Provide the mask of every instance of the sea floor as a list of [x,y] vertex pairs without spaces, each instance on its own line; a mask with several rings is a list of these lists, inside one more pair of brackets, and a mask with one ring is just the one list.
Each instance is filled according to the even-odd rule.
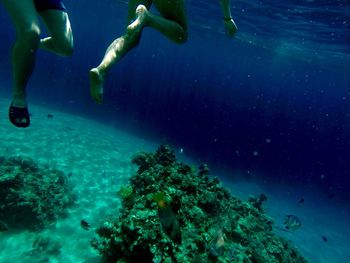
[[[7,117],[8,100],[0,99],[0,156],[15,156],[19,155],[30,157],[42,164],[47,164],[62,170],[71,175],[70,179],[77,195],[77,205],[69,210],[69,215],[41,232],[33,232],[25,231],[19,232],[9,231],[0,233],[0,263],[6,262],[38,263],[40,258],[32,250],[32,243],[39,237],[49,237],[62,245],[60,254],[48,256],[47,260],[42,262],[90,263],[101,262],[101,258],[95,250],[91,248],[90,241],[94,236],[93,228],[99,225],[105,216],[118,214],[120,204],[117,193],[120,186],[127,183],[128,177],[136,172],[136,167],[132,165],[130,161],[133,154],[139,151],[155,151],[158,142],[150,142],[109,126],[103,125],[94,121],[70,114],[32,105],[30,109],[32,114],[30,127],[26,129],[18,129],[10,124]],[[265,207],[268,214],[280,226],[283,222],[283,216],[287,214],[296,214],[302,221],[302,227],[293,233],[276,230],[276,234],[284,236],[291,241],[310,262],[321,263],[340,263],[349,262],[350,256],[350,230],[349,226],[350,218],[349,205],[338,204],[335,200],[324,199],[321,193],[311,192],[304,196],[305,202],[301,207],[295,205],[301,193],[284,185],[276,185],[268,187],[252,182],[239,181],[233,182],[225,180],[226,186],[231,189],[233,194],[246,200],[249,195],[256,195],[264,192],[268,197]],[[92,230],[86,231],[80,227],[80,222],[83,218],[92,225]],[[327,243],[323,240],[322,236],[327,237]]]

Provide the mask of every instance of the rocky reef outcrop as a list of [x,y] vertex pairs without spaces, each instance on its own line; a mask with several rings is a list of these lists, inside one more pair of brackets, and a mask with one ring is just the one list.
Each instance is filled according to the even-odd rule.
[[207,165],[201,165],[198,171],[191,166],[178,162],[173,151],[168,146],[160,146],[155,153],[138,153],[131,161],[139,167],[137,173],[130,178],[130,184],[121,188],[122,207],[119,215],[114,218],[106,219],[102,225],[96,229],[97,236],[91,243],[103,256],[107,262],[142,262],[146,263],[157,262],[169,263],[174,262],[191,262],[198,263],[202,262],[271,263],[278,263],[282,262],[295,263],[307,262],[288,241],[272,233],[273,221],[264,213],[262,203],[267,200],[264,194],[245,202],[233,196],[222,184],[218,178],[210,176]]
[[57,220],[61,216],[65,214],[66,209],[74,203],[75,198],[68,180],[68,176],[62,171],[38,165],[33,159],[20,156],[16,157],[0,157],[0,221],[3,228],[14,229],[27,229],[38,230]]

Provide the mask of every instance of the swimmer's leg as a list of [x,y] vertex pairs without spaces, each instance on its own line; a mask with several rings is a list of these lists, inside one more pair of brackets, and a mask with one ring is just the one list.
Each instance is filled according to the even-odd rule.
[[73,36],[69,18],[67,13],[61,10],[46,10],[39,13],[47,27],[49,32],[50,32],[50,36],[40,40],[40,48],[42,48],[63,56],[68,56],[72,54],[73,50]]
[[[135,19],[127,28],[126,34],[116,40],[109,46],[103,59],[99,66],[90,70],[90,95],[96,103],[101,103],[103,95],[103,86],[106,74],[112,65],[120,60],[124,55],[138,44],[141,36],[142,31],[145,26],[151,27],[159,31],[172,40],[177,43],[184,43],[187,39],[187,22],[184,1],[182,0],[170,0],[166,1],[162,0],[147,0],[143,1],[137,0],[129,0],[129,21]],[[153,1],[162,16],[157,16],[148,11]]]
[[[1,0],[12,19],[16,29],[16,39],[12,53],[13,79],[14,77],[13,86],[13,98],[11,106],[17,108],[25,110],[27,106],[26,99],[26,86],[34,69],[35,63],[36,53],[39,43],[40,29],[36,11],[32,0],[23,0],[19,1],[7,0]],[[28,118],[20,116],[13,116],[17,126],[25,127],[29,125]]]
[[[138,29],[131,32],[127,31],[127,33],[120,37],[114,40],[107,49],[103,59],[100,64],[96,67],[90,70],[89,74],[90,84],[90,94],[93,100],[98,104],[102,103],[103,97],[103,88],[106,75],[110,68],[139,43],[141,36],[142,30],[143,29],[139,27]],[[132,21],[135,17],[135,9],[140,3],[144,5],[148,8],[151,6],[152,2],[151,0],[130,0],[129,3],[128,22]]]
[[[184,0],[166,0],[168,1],[160,0],[153,0],[153,3],[160,13],[160,16],[155,15],[146,10],[142,10],[139,6],[136,11],[145,12],[143,25],[153,28],[157,30],[170,39],[175,42],[181,44],[187,42],[187,21]],[[130,29],[137,27],[138,19],[127,28]],[[138,15],[138,17],[142,18],[142,15]]]
[[90,94],[92,98],[97,104],[101,104],[103,100],[103,91],[105,78],[107,73],[112,66],[114,64],[120,60],[129,50],[136,46],[139,41],[140,36],[136,36],[133,38],[126,34],[118,38],[111,43],[106,52],[100,64],[96,68],[92,68],[89,72],[90,88]]

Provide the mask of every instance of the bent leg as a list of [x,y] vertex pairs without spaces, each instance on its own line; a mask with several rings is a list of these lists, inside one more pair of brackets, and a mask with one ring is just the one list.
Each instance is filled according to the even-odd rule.
[[63,56],[68,56],[72,54],[73,50],[73,36],[71,26],[68,15],[66,12],[59,10],[46,10],[39,13],[48,29],[50,36],[40,40],[40,48],[42,48]]
[[2,2],[11,17],[16,28],[16,41],[13,48],[12,59],[14,81],[13,94],[13,99],[12,106],[23,108],[26,107],[26,93],[25,89],[28,81],[33,71],[35,64],[35,57],[39,42],[40,30],[36,11],[32,0],[23,0],[19,1],[7,0],[2,0]]
[[[102,103],[103,97],[103,87],[106,75],[112,66],[114,64],[120,60],[124,56],[133,48],[138,44],[141,37],[142,30],[136,30],[132,32],[133,33],[128,32],[122,36],[116,39],[111,43],[107,49],[105,54],[100,64],[95,68],[91,69],[89,73],[90,85],[90,94],[93,100],[98,104]],[[135,17],[135,10],[137,5],[141,4],[145,4],[149,8],[152,2],[151,0],[130,0],[129,3],[128,21],[132,21]]]
[[[136,30],[132,32],[127,31],[124,35],[120,37],[113,41],[107,49],[103,59],[99,66],[97,68],[101,74],[105,74],[111,67],[115,63],[119,61],[124,55],[138,44],[141,37],[142,30],[140,27],[140,30]],[[128,7],[128,23],[132,22],[137,17],[137,13],[135,11],[139,5],[146,6],[146,8],[150,8],[152,1],[150,0],[130,0]]]
[[106,76],[108,72],[112,65],[119,61],[124,55],[138,44],[140,38],[140,34],[131,36],[131,35],[126,34],[118,38],[111,43],[106,52],[100,64],[95,68],[91,69],[89,73],[90,85],[90,94],[93,100],[98,104],[102,103],[103,97],[103,87]]
[[137,18],[130,26],[129,24],[128,30],[134,30],[139,27],[148,26],[154,28],[173,41],[177,43],[182,43],[186,42],[187,38],[187,21],[184,0],[154,0],[153,2],[160,13],[161,17],[153,14],[147,10],[139,6],[138,6],[136,10]]

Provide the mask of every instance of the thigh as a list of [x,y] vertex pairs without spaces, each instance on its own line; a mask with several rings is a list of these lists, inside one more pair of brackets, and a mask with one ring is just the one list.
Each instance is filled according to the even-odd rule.
[[148,10],[152,4],[152,0],[129,0],[128,3],[128,24],[132,22],[135,18],[135,11],[138,5],[143,4]]
[[24,31],[35,30],[40,31],[39,28],[39,24],[36,10],[34,4],[33,0],[1,0],[5,8],[11,17],[16,28],[17,33],[20,33]]
[[64,43],[68,43],[72,45],[73,41],[73,36],[70,21],[68,15],[65,11],[54,9],[50,9],[43,11],[39,12],[39,13],[43,20],[49,32],[51,37],[54,39],[57,44]]
[[162,0],[153,0],[153,2],[155,6],[162,16],[167,19],[172,20],[176,22],[182,26],[185,31],[187,31],[187,18],[185,4],[184,0],[166,0],[168,1]]

